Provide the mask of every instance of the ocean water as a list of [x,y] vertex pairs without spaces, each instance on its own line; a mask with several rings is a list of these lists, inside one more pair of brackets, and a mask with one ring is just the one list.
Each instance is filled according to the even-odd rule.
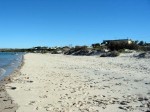
[[0,80],[1,80],[12,73],[13,73],[14,69],[15,70],[21,65],[23,57],[23,53],[12,53],[0,52]]

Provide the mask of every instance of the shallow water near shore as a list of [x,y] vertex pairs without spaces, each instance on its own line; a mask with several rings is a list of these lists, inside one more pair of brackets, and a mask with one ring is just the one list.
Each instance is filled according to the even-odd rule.
[[4,52],[0,52],[0,80],[1,80],[12,73],[13,73],[14,70],[18,68],[21,64],[23,58],[23,54],[25,53],[16,53]]

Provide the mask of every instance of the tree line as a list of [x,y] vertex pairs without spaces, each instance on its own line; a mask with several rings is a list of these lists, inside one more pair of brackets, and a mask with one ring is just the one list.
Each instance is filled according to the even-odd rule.
[[53,47],[39,46],[30,48],[20,49],[0,49],[0,52],[30,52],[35,53],[33,52],[40,53],[50,53],[54,54],[61,53],[65,53],[67,51],[78,51],[80,50],[85,51],[89,50],[102,51],[106,50],[106,49],[110,51],[124,51],[125,49],[134,50],[150,51],[150,43],[147,43],[143,41],[132,41],[131,45],[126,42],[120,41],[111,41],[113,42],[109,42],[109,44],[97,43],[91,44],[91,46],[85,46],[87,45],[81,46],[73,46],[75,47],[70,46],[58,47]]

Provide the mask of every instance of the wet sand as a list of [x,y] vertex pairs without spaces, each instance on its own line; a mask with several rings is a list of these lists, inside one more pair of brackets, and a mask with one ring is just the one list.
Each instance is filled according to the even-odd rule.
[[11,87],[4,86],[7,84],[12,82],[11,81],[10,77],[8,77],[4,79],[5,80],[0,81],[0,112],[16,112],[16,111],[18,107],[19,106],[15,103],[14,102],[12,98],[10,96],[6,91],[6,88],[9,89],[7,88],[11,89]]
[[25,64],[21,69],[19,74],[12,78],[12,83],[5,85],[8,87],[17,87],[14,89],[6,88],[7,92],[11,97],[14,102],[19,106],[16,112],[48,112],[46,111],[55,112],[111,112],[145,112],[150,109],[150,59],[138,59],[126,54],[120,56],[115,58],[106,57],[101,58],[97,56],[74,56],[43,54],[35,54],[29,53],[24,56],[24,60]]

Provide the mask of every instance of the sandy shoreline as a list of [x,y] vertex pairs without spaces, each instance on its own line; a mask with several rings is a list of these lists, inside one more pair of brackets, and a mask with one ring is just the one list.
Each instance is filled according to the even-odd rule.
[[15,91],[7,87],[6,89],[8,93],[14,101],[19,106],[17,112],[45,112],[49,111],[54,112],[60,111],[71,112],[78,112],[82,111],[87,112],[122,112],[126,111],[139,112],[145,112],[149,109],[148,107],[150,99],[150,80],[149,76],[150,72],[150,59],[138,59],[130,57],[125,56],[121,56],[116,58],[103,58],[91,56],[71,56],[61,55],[39,54],[30,54],[25,55],[24,59],[25,63],[21,69],[20,74],[16,74],[16,76],[12,78],[12,83],[7,84],[6,86],[16,87]]
[[12,83],[12,81],[13,77],[14,77],[19,74],[20,74],[20,70],[24,64],[24,60],[22,56],[22,60],[19,66],[17,67],[19,68],[17,68],[12,72],[13,73],[8,76],[4,77],[4,79],[0,80],[0,112],[16,112],[16,111],[18,108],[18,103],[17,105],[8,93],[7,94],[6,88],[8,89],[12,89],[13,91],[14,87],[10,86],[7,86],[7,84]]
[[10,87],[6,86],[6,85],[12,82],[11,79],[13,76],[13,75],[18,73],[20,71],[16,70],[12,75],[7,77],[0,81],[0,112],[15,112],[17,110],[18,106],[7,92],[6,89],[6,88],[9,89],[13,89],[13,87],[9,86]]

